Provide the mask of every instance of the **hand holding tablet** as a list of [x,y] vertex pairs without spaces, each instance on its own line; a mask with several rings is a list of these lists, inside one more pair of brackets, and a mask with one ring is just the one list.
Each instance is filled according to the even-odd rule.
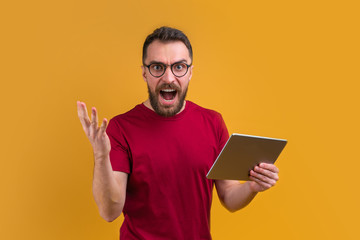
[[287,143],[287,140],[255,136],[239,134],[234,133],[231,136],[211,168],[207,174],[207,178],[212,179],[244,180],[245,181],[251,180],[249,177],[250,171],[256,166],[261,163],[268,163],[273,164],[276,160]]

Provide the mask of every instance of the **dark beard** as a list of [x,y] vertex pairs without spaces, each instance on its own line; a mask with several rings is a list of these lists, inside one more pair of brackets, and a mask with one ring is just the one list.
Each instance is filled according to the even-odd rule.
[[[171,88],[173,88],[177,90],[177,94],[179,94],[179,102],[174,108],[170,107],[163,107],[159,106],[158,102],[159,90],[154,90],[156,91],[155,93],[151,92],[151,91],[148,85],[148,91],[150,103],[155,112],[161,116],[166,117],[171,117],[175,115],[180,112],[180,111],[184,105],[185,98],[187,93],[188,87],[186,87],[185,91],[181,92],[179,88],[170,84],[166,84]],[[163,87],[165,86],[160,86]]]

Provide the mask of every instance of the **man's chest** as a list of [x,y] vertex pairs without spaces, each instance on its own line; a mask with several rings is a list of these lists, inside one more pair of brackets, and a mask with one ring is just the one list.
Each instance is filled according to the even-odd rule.
[[204,126],[188,125],[184,127],[180,125],[170,125],[153,126],[153,128],[140,131],[136,135],[128,137],[128,143],[130,151],[131,173],[134,177],[139,176],[139,179],[147,178],[152,179],[160,176],[166,179],[175,178],[190,177],[194,175],[201,175],[205,176],[215,159],[218,151],[218,140],[213,130]]

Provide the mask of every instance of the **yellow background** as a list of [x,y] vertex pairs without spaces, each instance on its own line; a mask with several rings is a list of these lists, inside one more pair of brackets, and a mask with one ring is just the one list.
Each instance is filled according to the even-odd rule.
[[231,214],[221,207],[216,196],[213,202],[211,227],[214,239],[359,239],[360,200],[358,178],[360,169],[359,148],[359,7],[355,1],[188,1],[142,1],[84,1],[35,1],[3,1],[0,5],[0,50],[1,108],[0,239],[117,239],[122,217],[110,224],[101,219],[92,198],[91,187],[93,162],[91,148],[78,120],[76,110],[76,99],[98,108],[101,117],[110,118],[129,109],[147,98],[147,90],[141,76],[141,50],[144,39],[156,26],[167,25],[182,29],[191,40],[194,51],[194,71],[189,90],[188,99],[222,113],[230,132],[285,138],[290,141],[277,162],[280,172],[280,180],[274,188],[260,195],[244,210]]

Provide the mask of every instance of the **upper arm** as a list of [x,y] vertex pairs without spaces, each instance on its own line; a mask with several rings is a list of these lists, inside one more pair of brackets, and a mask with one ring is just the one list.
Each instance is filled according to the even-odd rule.
[[[111,144],[111,149],[109,154],[111,165],[113,170],[119,172],[116,175],[122,175],[120,172],[126,173],[131,173],[130,155],[128,143],[126,139],[125,132],[121,125],[113,118],[109,122],[108,126],[106,130]],[[123,176],[123,181],[125,177]]]

